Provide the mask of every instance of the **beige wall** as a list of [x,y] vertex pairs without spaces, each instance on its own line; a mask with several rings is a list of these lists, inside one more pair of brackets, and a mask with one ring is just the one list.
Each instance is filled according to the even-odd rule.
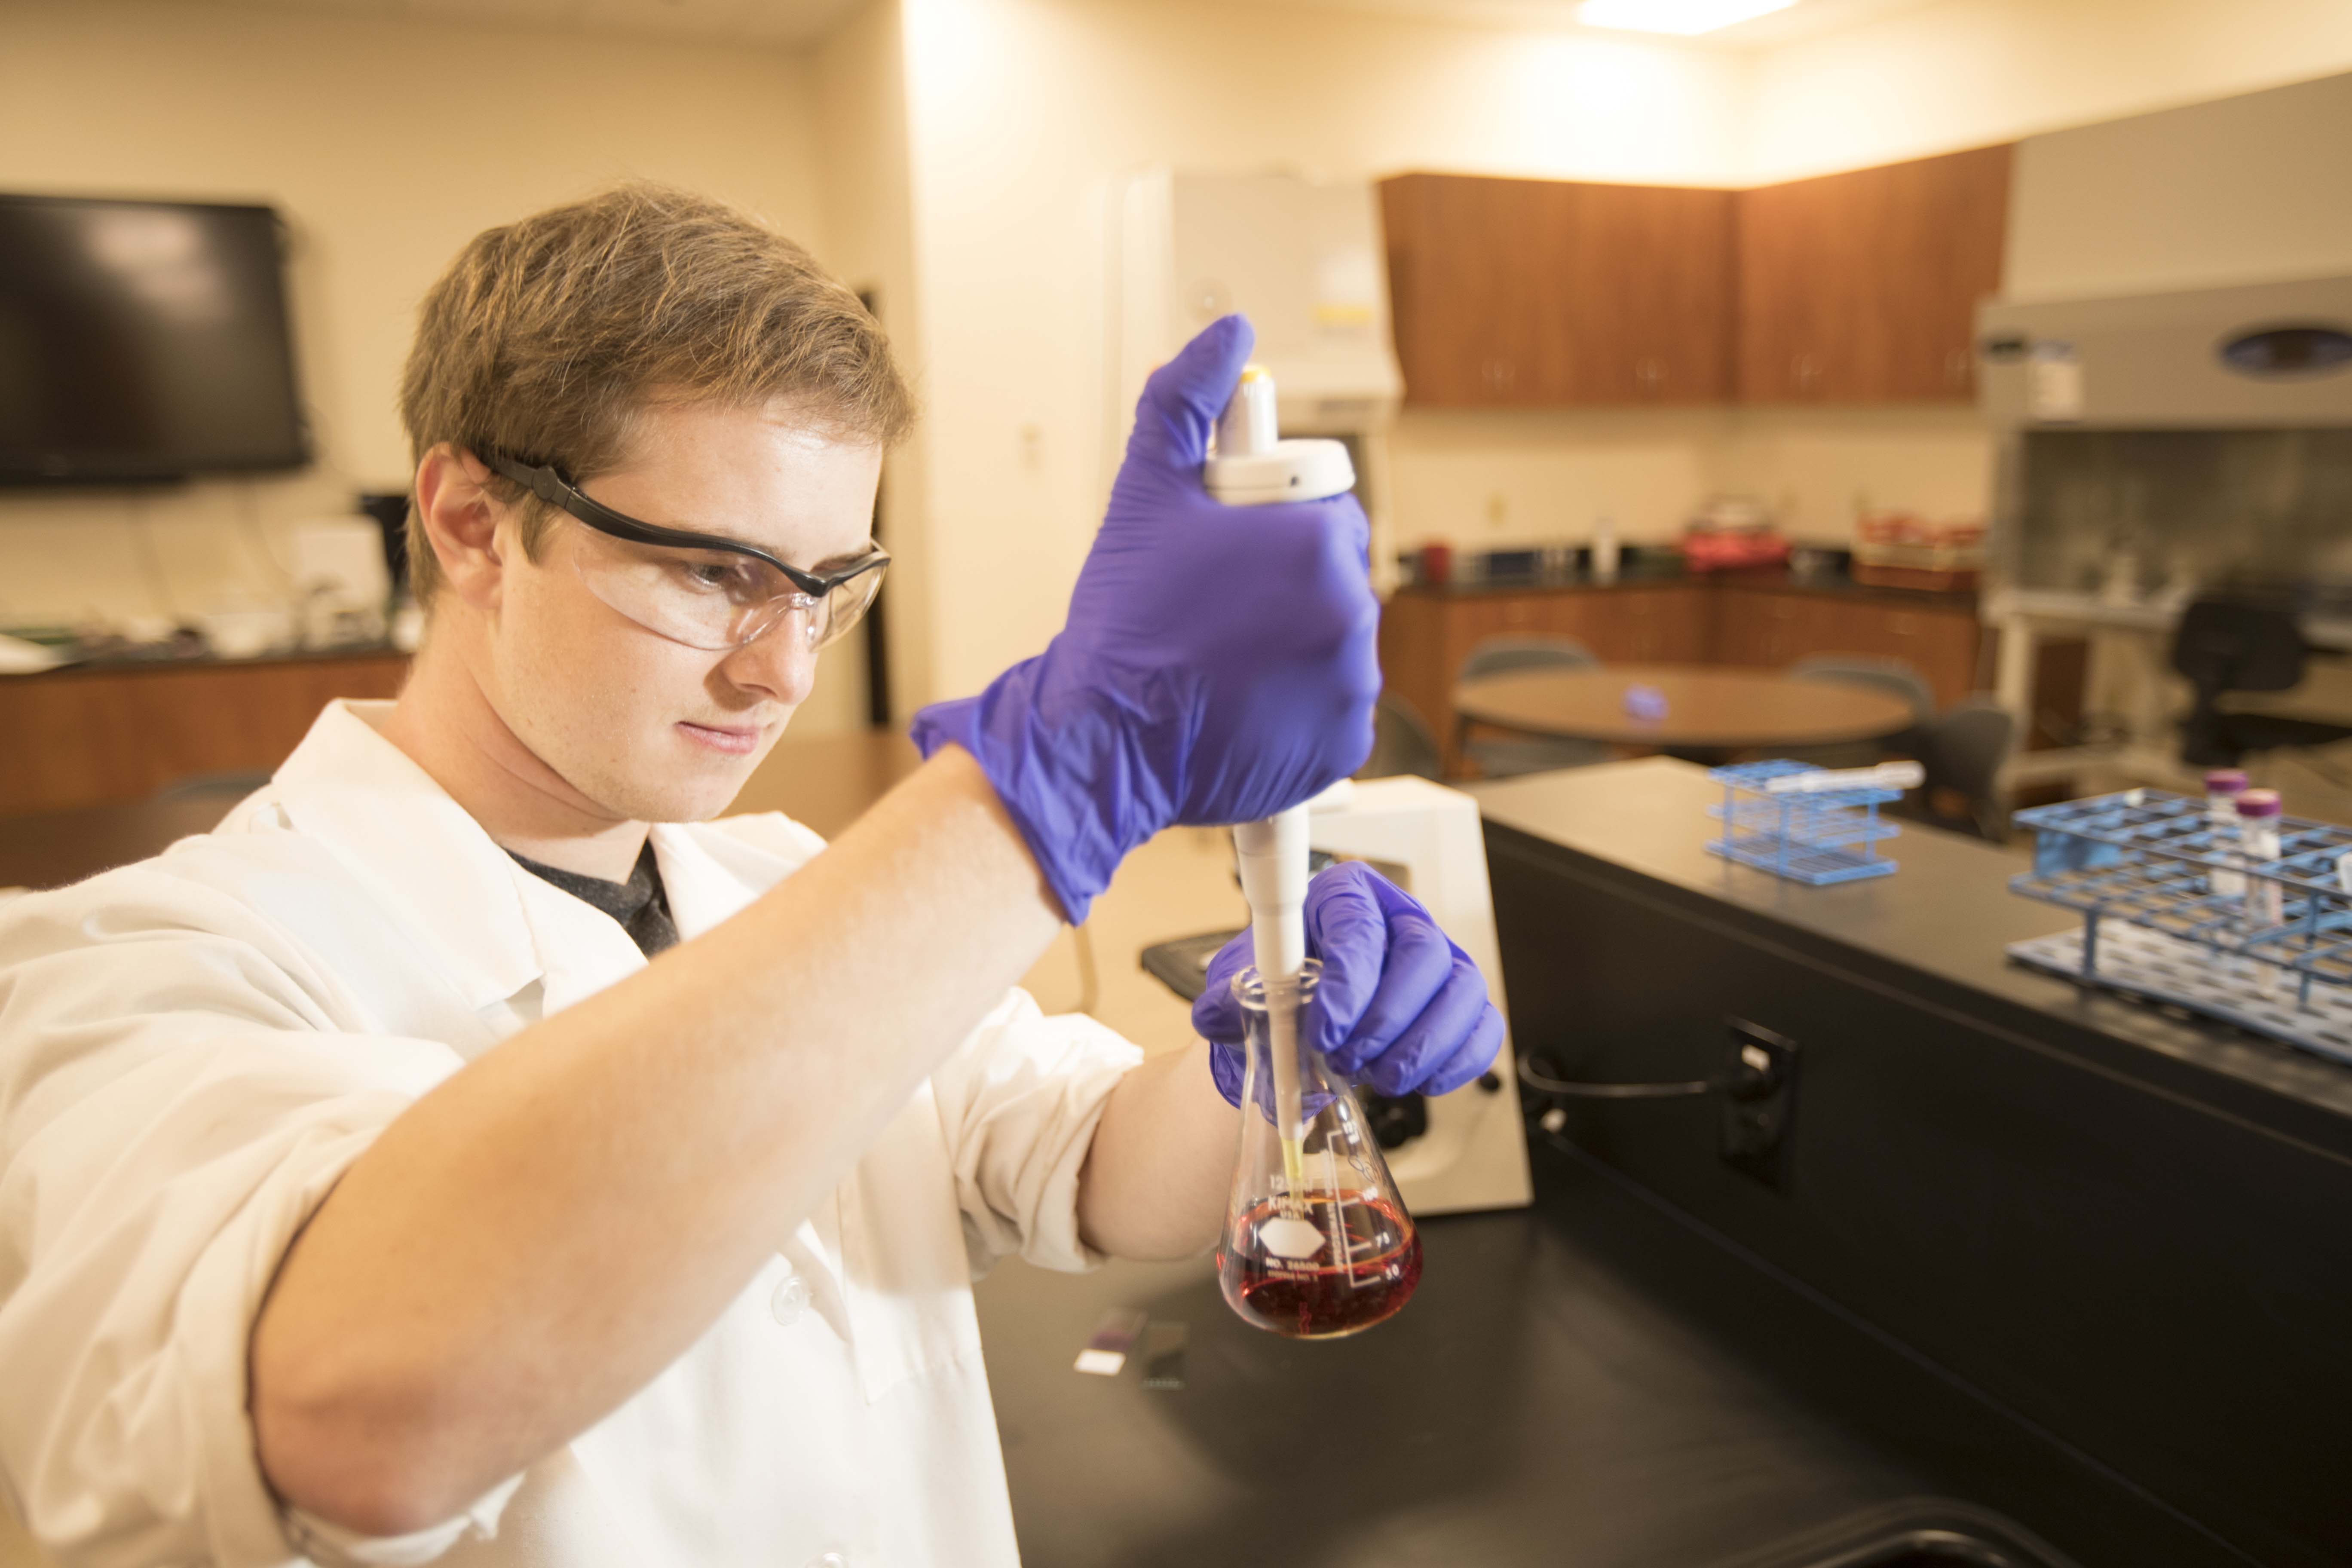
[[1664,542],[1678,536],[1698,500],[1717,493],[1756,496],[1771,505],[1792,537],[1844,542],[1858,510],[1904,510],[1939,519],[1982,516],[1987,495],[1990,441],[1973,408],[1939,408],[1533,411],[1515,414],[1411,413],[1399,422],[1391,441],[1399,548],[1442,540],[1475,550],[1588,538],[1600,519],[1609,518],[1622,542]]
[[[1115,175],[1150,163],[1226,170],[1283,164],[1363,177],[1418,167],[1643,182],[1737,184],[1923,154],[2291,80],[2352,65],[2352,7],[2325,0],[2254,0],[2224,8],[2192,0],[1946,0],[1830,37],[1748,55],[1631,37],[1444,26],[1388,16],[1123,0],[903,0],[915,240],[930,416],[921,440],[931,485],[925,508],[938,582],[988,585],[937,601],[931,674],[940,692],[968,690],[1049,637],[1097,515],[1119,421],[1103,391],[1107,192]],[[1818,410],[1495,415],[1407,413],[1393,432],[1391,471],[1399,545],[1447,537],[1473,546],[1581,536],[1604,514],[1630,539],[1667,538],[1711,489],[1760,494],[1806,536],[1843,537],[1858,505],[1979,516],[1987,504],[1990,445],[1970,410]]]
[[[818,174],[826,258],[845,279],[871,297],[919,398],[928,387],[916,277],[902,19],[897,0],[872,0],[838,25],[813,54]],[[929,698],[935,589],[923,444],[909,440],[890,455],[883,480],[881,532],[895,556],[885,614],[892,710],[902,720]]]
[[1759,52],[1753,64],[1743,175],[1754,183],[1913,157],[2146,112],[2352,69],[2352,7],[2338,0],[1944,0],[1830,35]]
[[[290,279],[303,383],[320,445],[318,467],[301,477],[207,481],[148,494],[0,495],[0,624],[69,619],[81,613],[158,616],[257,604],[283,595],[283,524],[347,511],[355,490],[405,488],[407,457],[393,404],[418,297],[458,247],[479,228],[629,175],[678,182],[759,211],[824,252],[813,84],[807,60],[786,51],[130,0],[11,3],[0,58],[0,189],[273,202],[294,229]],[[855,641],[832,651],[802,726],[836,728],[862,708],[862,666]]]
[[[307,479],[204,483],[148,498],[0,499],[0,623],[96,610],[148,615],[240,605],[280,591],[270,552],[283,521],[341,509],[349,489],[397,483],[404,462],[389,398],[415,297],[457,243],[480,225],[630,172],[690,183],[773,215],[879,300],[929,414],[888,475],[886,531],[904,563],[893,581],[893,653],[900,706],[972,687],[1051,634],[1097,515],[1121,412],[1104,395],[1105,198],[1115,175],[1151,163],[1229,170],[1282,163],[1357,177],[1417,167],[1664,183],[1728,184],[1911,155],[2222,94],[2352,64],[2352,8],[2329,1],[1949,0],[1752,56],[1640,37],[1445,26],[1398,17],[1158,0],[871,0],[807,55],[119,0],[17,5],[0,65],[0,186],[272,198],[297,222],[297,320],[326,460]],[[1392,438],[1397,540],[1506,543],[1581,535],[1604,513],[1631,539],[1668,537],[1707,490],[1739,489],[1784,505],[1801,532],[1842,533],[1857,500],[1948,515],[1982,510],[1986,445],[1967,414],[1819,411],[1404,416]],[[2113,183],[2086,203],[2056,140],[2023,155],[2011,267],[2017,279],[2113,287],[2095,265],[2135,216],[2171,229],[2153,247],[2237,232],[2248,208],[2298,211],[2312,234],[2272,255],[2337,254],[2341,212],[2258,178],[2275,121],[2209,163],[2200,190],[2240,199],[2227,226],[2135,204]],[[848,723],[863,703],[856,645],[835,650],[803,725]],[[2213,267],[2249,266],[2245,243]],[[616,112],[578,110],[601,91]]]
[[[1223,170],[1289,163],[1330,175],[1368,176],[1407,168],[1453,168],[1682,183],[1714,182],[1741,102],[1740,66],[1731,56],[1595,36],[1550,37],[1364,16],[1146,0],[905,0],[916,229],[929,416],[923,435],[937,581],[960,586],[938,600],[933,668],[941,692],[970,690],[1051,636],[1094,527],[1107,483],[1105,383],[1106,200],[1113,176],[1153,163]],[[1451,494],[1443,452],[1457,426],[1423,442],[1400,434],[1393,479],[1400,498]],[[1507,421],[1466,437],[1519,452],[1533,499],[1557,464],[1528,442],[1528,427]],[[1699,458],[1670,440],[1625,467],[1679,475]],[[1643,494],[1687,495],[1675,479],[1640,480]],[[1418,510],[1400,506],[1401,538],[1423,524]]]
[[1500,413],[1448,411],[1412,411],[1402,417],[1391,437],[1391,473],[1399,550],[1441,541],[1469,549],[1507,548],[1587,537],[1603,516],[1628,542],[1674,537],[1695,500],[1712,488],[1716,452],[1733,426],[1733,416],[1723,410],[1538,410]]
[[2013,298],[2039,299],[2166,289],[2352,272],[2352,73],[2029,139],[2019,150],[2004,289]]

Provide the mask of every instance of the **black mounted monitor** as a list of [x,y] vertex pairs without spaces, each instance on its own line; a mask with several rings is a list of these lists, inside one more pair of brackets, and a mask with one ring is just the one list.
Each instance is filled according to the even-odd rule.
[[269,207],[39,196],[0,196],[0,483],[142,481],[205,472],[289,469],[310,458],[287,318],[279,220]]

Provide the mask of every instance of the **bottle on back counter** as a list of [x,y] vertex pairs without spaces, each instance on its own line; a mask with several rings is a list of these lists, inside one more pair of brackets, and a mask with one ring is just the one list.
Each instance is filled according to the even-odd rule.
[[[2280,795],[2271,789],[2245,789],[2236,799],[2241,858],[2251,868],[2279,859],[2282,851]],[[2249,935],[2280,925],[2284,920],[2282,884],[2251,873],[2244,878],[2245,928]]]
[[[2204,781],[2207,818],[2212,839],[2212,853],[2227,858],[2232,856],[2238,847],[2237,798],[2248,786],[2247,773],[2238,769],[2217,769],[2207,773]],[[2246,881],[2242,872],[2215,868],[2209,870],[2209,890],[2215,896],[2235,899],[2243,897]]]
[[1619,574],[1621,552],[1612,517],[1603,516],[1598,520],[1591,540],[1590,552],[1590,571],[1592,581],[1601,584],[1614,583]]

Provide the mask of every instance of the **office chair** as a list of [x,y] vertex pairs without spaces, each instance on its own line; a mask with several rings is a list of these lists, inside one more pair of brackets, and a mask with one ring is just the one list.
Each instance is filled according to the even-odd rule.
[[[1926,779],[1918,798],[1918,816],[1930,823],[2000,843],[2007,841],[2009,815],[1998,791],[1998,776],[2015,742],[2015,717],[1996,702],[1981,698],[1961,702],[1925,728],[1920,757]],[[1946,809],[1940,800],[1947,795],[1958,795],[1964,805],[1957,811]]]
[[1408,774],[1435,781],[1441,777],[1442,753],[1436,738],[1418,713],[1405,700],[1385,691],[1379,698],[1374,715],[1374,739],[1371,752],[1354,776],[1364,780]]
[[[1456,731],[1461,752],[1477,763],[1484,777],[1499,778],[1605,762],[1612,754],[1606,746],[1595,742],[1548,737],[1467,738],[1468,721],[1456,719]],[[1514,671],[1592,668],[1601,662],[1583,643],[1562,635],[1487,638],[1472,650],[1457,675],[1456,682]]]
[[2303,681],[2307,650],[2294,616],[2284,605],[2214,597],[2197,599],[2186,608],[2174,633],[2170,666],[2189,682],[2194,693],[2191,709],[2181,723],[2181,760],[2191,766],[2228,766],[2239,763],[2249,752],[2325,745],[2352,737],[2352,726],[2265,714],[2224,711],[2218,703],[2230,691],[2268,692],[2287,690]]
[[1911,706],[1916,721],[1910,729],[1876,740],[1791,752],[1794,758],[1825,766],[1868,766],[1886,756],[1922,757],[1937,710],[1934,694],[1924,675],[1907,661],[1895,658],[1850,654],[1822,654],[1801,658],[1789,668],[1790,677],[1803,680],[1832,681],[1869,687],[1903,700]]

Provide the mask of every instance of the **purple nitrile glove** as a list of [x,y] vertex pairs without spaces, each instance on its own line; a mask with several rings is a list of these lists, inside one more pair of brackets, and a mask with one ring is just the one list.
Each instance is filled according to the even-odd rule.
[[1309,502],[1228,508],[1207,496],[1201,473],[1213,424],[1234,390],[1254,340],[1247,321],[1232,315],[1213,323],[1150,378],[1101,528],[1077,579],[1065,627],[1044,653],[1006,670],[978,697],[933,705],[918,713],[911,734],[926,758],[950,742],[971,752],[1018,826],[1070,921],[1081,921],[1125,854],[1170,824],[1220,825],[1270,816],[1350,774],[1370,752],[1379,677],[1375,644],[1378,613],[1368,574],[1369,525],[1352,495]]
[[[1308,884],[1304,908],[1307,952],[1322,963],[1322,975],[1301,1027],[1304,1036],[1339,1072],[1382,1095],[1445,1094],[1485,1073],[1498,1051],[1505,1027],[1479,971],[1414,899],[1360,862],[1342,862],[1318,874]],[[1244,1022],[1231,981],[1254,963],[1250,933],[1244,931],[1213,958],[1206,972],[1207,988],[1192,1006],[1192,1026],[1213,1046],[1211,1066],[1217,1085],[1230,1103],[1240,1104]]]

